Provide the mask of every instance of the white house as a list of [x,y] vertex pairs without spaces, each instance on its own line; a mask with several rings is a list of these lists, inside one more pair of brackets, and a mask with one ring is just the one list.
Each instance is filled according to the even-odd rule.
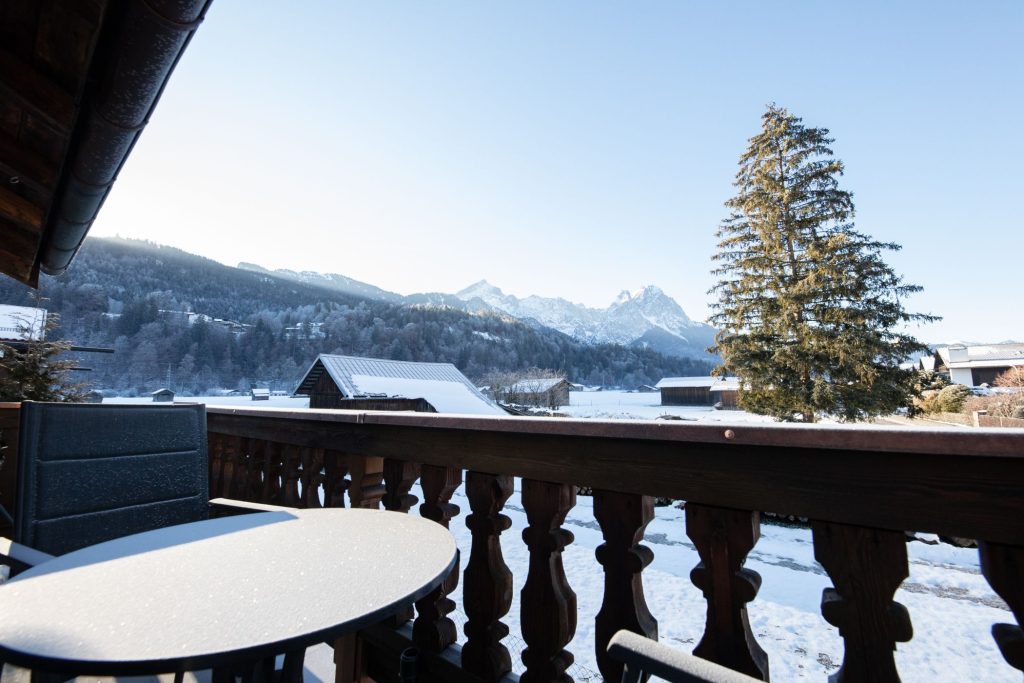
[[1024,366],[1024,344],[1015,343],[972,345],[956,344],[946,347],[938,348],[935,353],[935,371],[940,372],[948,371],[951,382],[968,386],[979,386],[983,384],[992,384],[996,377],[1013,367]]

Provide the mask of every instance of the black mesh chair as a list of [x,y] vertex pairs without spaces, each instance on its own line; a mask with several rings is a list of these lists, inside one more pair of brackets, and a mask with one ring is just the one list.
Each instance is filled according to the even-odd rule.
[[[25,402],[21,404],[17,464],[17,496],[13,517],[14,541],[0,537],[0,562],[16,572],[77,549],[139,532],[206,519],[212,508],[232,514],[286,509],[279,507],[226,499],[209,500],[206,416],[204,404],[148,405],[107,405]],[[56,683],[68,677],[29,671],[0,663],[4,682]],[[185,677],[171,675],[151,678],[162,682],[209,680],[210,672]],[[119,679],[91,677],[85,680],[113,683]]]
[[[152,405],[105,405],[26,402],[21,405],[17,469],[18,486],[14,514],[14,543],[3,540],[0,550],[17,564],[34,564],[49,555],[58,555],[126,535],[207,518],[211,505],[246,512],[268,510],[272,507],[222,499],[209,500],[206,419],[204,404]],[[19,544],[37,552],[28,559]]]
[[759,680],[703,659],[693,656],[629,631],[621,630],[614,635],[609,643],[608,653],[611,658],[625,664],[621,683],[637,683],[650,675],[673,683],[758,683]]

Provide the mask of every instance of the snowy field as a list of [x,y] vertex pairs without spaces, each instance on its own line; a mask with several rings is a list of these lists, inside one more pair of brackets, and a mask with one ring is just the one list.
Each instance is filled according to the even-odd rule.
[[[903,681],[1020,681],[1020,675],[1003,661],[989,632],[993,622],[1013,622],[1013,616],[979,573],[977,551],[915,542],[908,545],[910,577],[896,593],[896,600],[909,608],[915,636],[911,642],[898,645],[896,659]],[[749,608],[751,626],[761,647],[768,653],[772,680],[824,680],[842,662],[842,642],[836,630],[820,617],[821,592],[832,583],[814,558],[810,530],[763,524],[759,541],[745,565],[761,574],[763,581],[758,596]],[[645,544],[654,551],[654,561],[643,573],[647,603],[658,622],[661,641],[692,652],[703,631],[707,603],[688,575],[700,558],[685,534],[684,511],[672,506],[658,508],[645,533]],[[588,497],[580,496],[563,526],[576,536],[563,555],[566,574],[577,597],[579,615],[575,639],[567,647],[576,657],[569,673],[578,681],[599,681],[594,651],[594,617],[599,610],[603,588],[602,570],[593,553],[603,540]],[[660,406],[658,393],[572,392],[572,404],[559,411],[575,417],[602,419],[654,419],[667,413],[699,422],[771,422],[766,418],[736,411]],[[503,510],[513,524],[502,536],[502,551],[515,579],[512,608],[504,620],[511,629],[505,645],[512,651],[514,672],[522,672],[518,598],[528,572],[528,551],[520,536],[527,523],[517,489]],[[306,408],[306,398],[274,397],[264,403],[246,397],[184,397],[180,399],[218,405]],[[463,571],[470,554],[471,535],[463,522],[470,509],[461,486],[452,499],[462,511],[450,524],[461,552]],[[465,622],[459,587],[452,596],[459,606],[452,616],[460,626]],[[106,400],[121,403],[149,403],[150,398]],[[423,500],[417,486],[412,492]]]

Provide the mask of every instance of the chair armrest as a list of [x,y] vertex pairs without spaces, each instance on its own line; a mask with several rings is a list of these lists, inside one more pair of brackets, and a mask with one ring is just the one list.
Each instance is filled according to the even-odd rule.
[[8,564],[14,574],[55,558],[49,554],[15,542],[4,537],[0,537],[0,563]]
[[657,676],[673,683],[757,683],[757,679],[737,672],[704,659],[693,656],[650,639],[625,630],[620,630],[609,640],[608,653],[613,659],[624,663],[626,667],[623,677],[623,682],[639,680],[639,674],[643,672]]
[[242,514],[260,512],[272,512],[287,511],[295,509],[289,507],[258,503],[226,498],[216,498],[209,500],[209,505],[211,510],[229,515],[234,514]]

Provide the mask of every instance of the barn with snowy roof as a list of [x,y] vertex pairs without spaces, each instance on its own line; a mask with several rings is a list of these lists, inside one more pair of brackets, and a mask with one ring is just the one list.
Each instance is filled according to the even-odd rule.
[[452,363],[436,363],[401,361],[328,354],[320,354],[313,363],[301,381],[295,393],[310,396],[310,408],[336,408],[402,410],[480,415],[507,415],[507,413],[485,396]]

